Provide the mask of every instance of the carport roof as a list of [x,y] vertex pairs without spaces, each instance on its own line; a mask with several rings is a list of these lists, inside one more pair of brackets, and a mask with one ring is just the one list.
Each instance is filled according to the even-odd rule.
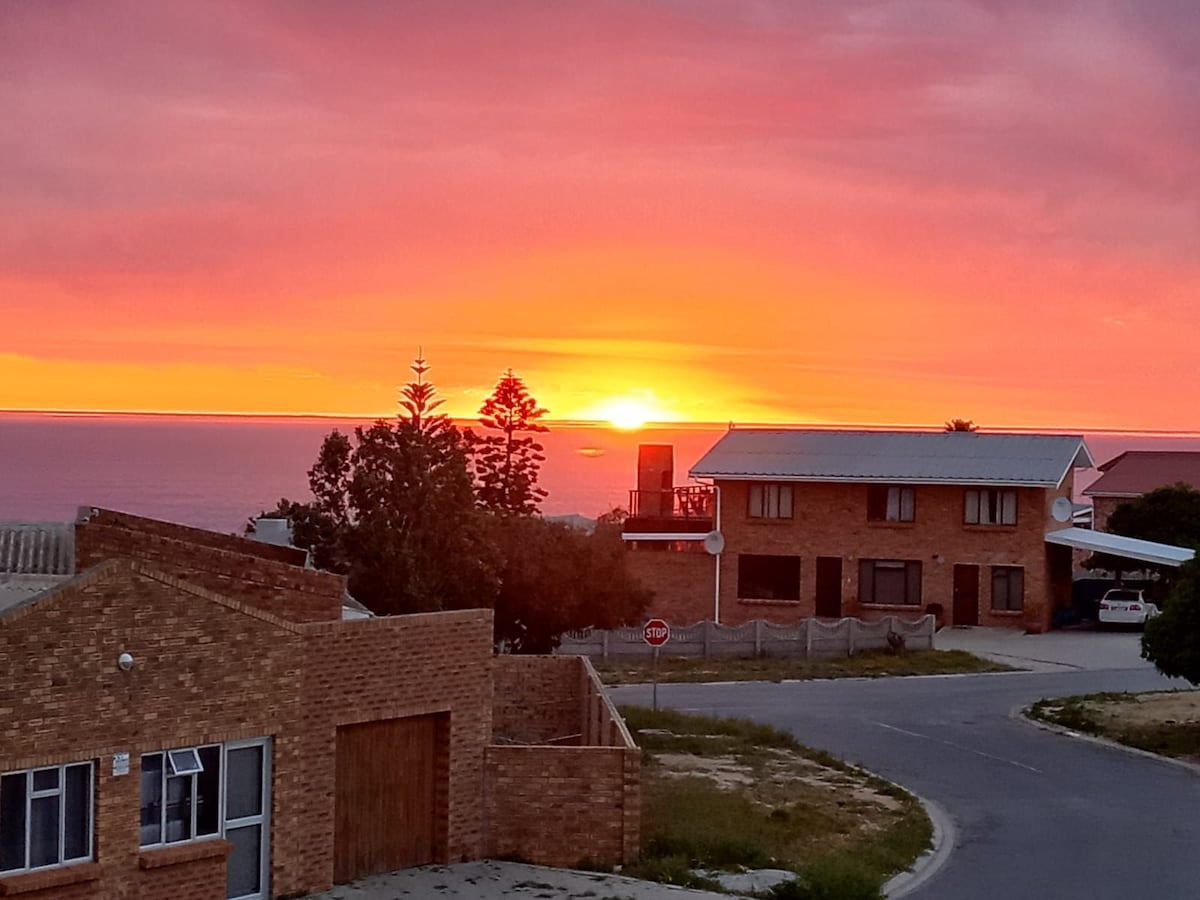
[[1115,534],[1074,527],[1048,532],[1045,536],[1045,542],[1162,565],[1178,566],[1194,558],[1196,552],[1189,548],[1132,538]]

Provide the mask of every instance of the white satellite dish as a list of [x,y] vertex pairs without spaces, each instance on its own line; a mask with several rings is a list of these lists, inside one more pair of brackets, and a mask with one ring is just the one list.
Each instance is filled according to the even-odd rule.
[[703,546],[707,553],[714,556],[719,554],[723,551],[725,544],[725,540],[722,533],[714,530],[706,534],[703,540]]
[[1073,505],[1070,499],[1066,497],[1059,497],[1053,503],[1051,509],[1051,514],[1055,521],[1065,523],[1071,520],[1073,516]]

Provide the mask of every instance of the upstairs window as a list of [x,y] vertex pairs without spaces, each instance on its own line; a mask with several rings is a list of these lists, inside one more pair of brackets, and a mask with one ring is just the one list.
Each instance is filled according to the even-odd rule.
[[92,858],[93,813],[93,764],[89,762],[6,773],[0,776],[0,873],[8,874],[87,861]]
[[983,489],[967,489],[965,493],[964,523],[974,525],[1015,525],[1017,521],[1017,492],[1013,490]]
[[867,517],[869,521],[882,522],[913,522],[915,518],[915,500],[914,489],[910,487],[871,485],[868,489]]
[[793,486],[789,484],[767,483],[753,483],[749,485],[748,500],[748,517],[753,518],[778,519],[793,519]]

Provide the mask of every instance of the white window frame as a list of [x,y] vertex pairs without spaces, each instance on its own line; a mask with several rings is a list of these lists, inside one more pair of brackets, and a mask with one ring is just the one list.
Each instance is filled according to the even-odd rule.
[[[158,840],[150,843],[140,843],[140,818],[139,823],[139,846],[146,849],[220,838],[222,830],[221,822],[224,812],[224,789],[223,778],[224,752],[221,744],[202,744],[191,747],[145,753],[141,757],[143,769],[147,758],[157,756],[162,758],[159,785],[161,804],[158,825]],[[218,826],[215,832],[201,835],[197,834],[198,803],[197,798],[197,776],[204,771],[199,756],[199,750],[217,749],[223,770],[219,773],[218,790]],[[166,835],[167,821],[166,811],[168,796],[168,783],[172,778],[187,779],[190,783],[189,836],[175,840],[168,840]],[[177,770],[176,755],[181,758]],[[141,797],[139,783],[139,802]],[[191,753],[191,759],[186,758]]]
[[980,488],[982,489],[967,489],[964,494],[964,524],[973,525],[998,525],[1011,526],[1017,524],[1018,504],[1017,490],[1010,489]]
[[[16,874],[53,869],[92,861],[94,856],[95,806],[95,761],[84,761],[3,772],[0,777],[25,775],[24,844],[24,867],[0,870],[0,878]],[[87,835],[85,855],[66,858],[65,853],[67,818],[66,769],[85,767],[88,773],[86,795]],[[56,862],[37,866],[30,866],[32,814],[32,805],[34,800],[57,796],[59,800],[58,826],[58,858]],[[34,790],[34,774],[46,771],[57,771],[57,788]]]
[[913,487],[901,485],[872,485],[867,489],[871,492],[884,492],[883,517],[872,517],[871,501],[869,495],[868,504],[868,520],[874,522],[901,523],[907,524],[915,522],[915,491]]
[[794,515],[794,492],[792,484],[776,482],[751,482],[747,494],[747,516],[752,519],[792,519]]

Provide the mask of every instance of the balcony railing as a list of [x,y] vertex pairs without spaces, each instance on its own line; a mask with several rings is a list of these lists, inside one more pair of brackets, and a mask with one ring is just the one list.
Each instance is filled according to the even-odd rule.
[[630,490],[629,510],[631,518],[660,518],[698,520],[712,520],[714,513],[714,491],[712,487],[700,485],[693,485],[661,490]]

